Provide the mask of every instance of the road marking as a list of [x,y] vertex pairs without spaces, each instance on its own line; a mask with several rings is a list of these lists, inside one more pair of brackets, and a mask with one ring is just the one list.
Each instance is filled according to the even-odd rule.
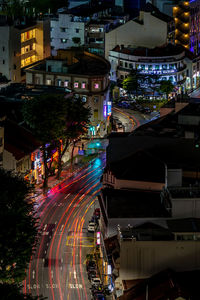
[[76,279],[76,271],[74,271],[74,279]]
[[55,289],[53,288],[58,288],[58,284],[51,284],[47,283],[46,286],[47,289],[51,288]]
[[53,270],[51,270],[51,277],[53,280]]
[[44,231],[42,234],[43,235],[49,235],[49,232]]
[[63,224],[60,229],[60,231],[62,231],[64,226]]
[[35,277],[35,271],[33,269],[32,276],[33,274],[33,280]]
[[43,229],[43,231],[45,231],[47,226],[47,225],[46,223]]
[[37,289],[35,288],[40,289],[40,284],[32,284],[34,285],[27,284],[27,289],[32,289],[30,290],[35,289]]
[[82,284],[69,284],[69,287],[72,289],[82,289],[82,287],[83,289]]

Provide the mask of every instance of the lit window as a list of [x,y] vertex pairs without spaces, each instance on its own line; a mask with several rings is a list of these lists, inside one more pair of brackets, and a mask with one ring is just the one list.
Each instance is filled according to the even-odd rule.
[[68,79],[67,81],[66,79],[64,82],[64,87],[68,87],[69,83]]
[[25,50],[23,46],[21,49],[21,54],[24,54],[25,52]]
[[67,39],[62,38],[61,41],[61,43],[67,43]]
[[82,102],[85,102],[83,103],[87,102],[87,98],[84,94],[82,97]]
[[74,84],[74,88],[78,88],[79,85],[78,82],[75,82]]
[[32,48],[34,51],[36,49],[36,45],[37,44],[33,43]]
[[82,83],[82,89],[85,89],[86,87],[86,83]]
[[21,35],[21,42],[24,42],[25,40],[25,34],[23,32]]
[[51,85],[51,79],[47,79],[46,82],[47,85]]
[[99,88],[99,84],[97,83],[95,83],[94,86],[95,89],[98,89]]
[[25,66],[24,65],[24,60],[21,60],[21,67]]

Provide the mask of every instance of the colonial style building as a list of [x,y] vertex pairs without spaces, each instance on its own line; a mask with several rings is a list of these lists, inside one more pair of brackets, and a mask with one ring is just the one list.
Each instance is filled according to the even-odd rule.
[[107,127],[109,116],[111,113],[111,104],[109,100],[109,92],[108,88],[109,84],[109,77],[110,65],[108,61],[101,57],[95,55],[88,52],[84,52],[79,49],[71,49],[67,50],[59,50],[57,57],[52,57],[41,63],[26,69],[26,81],[27,85],[44,85],[58,87],[63,87],[68,91],[72,91],[75,97],[81,97],[86,106],[91,107],[91,117],[90,136],[104,136],[107,131]]
[[189,90],[192,86],[193,75],[192,72],[192,59],[189,57],[187,52],[185,52],[183,47],[168,44],[167,46],[156,47],[152,49],[137,47],[139,48],[124,47],[116,46],[113,50],[109,52],[109,60],[111,64],[111,81],[117,81],[117,79],[122,80],[127,77],[132,69],[136,69],[140,74],[147,75],[157,75],[157,79],[162,80],[171,80],[174,85],[180,85]]
[[2,75],[6,76],[7,79],[13,82],[20,82],[25,79],[24,68],[37,62],[49,56],[50,56],[50,25],[48,20],[43,20],[24,24],[15,22],[11,25],[5,20],[1,18],[0,23],[0,68]]

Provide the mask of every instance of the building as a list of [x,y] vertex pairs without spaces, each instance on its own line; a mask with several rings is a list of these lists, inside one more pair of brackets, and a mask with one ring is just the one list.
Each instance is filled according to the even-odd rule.
[[[134,48],[139,47],[143,47],[152,48],[166,44],[168,40],[172,38],[174,29],[173,26],[173,18],[170,17],[162,13],[155,9],[150,8],[149,5],[142,11],[140,11],[139,17],[129,21],[122,25],[106,33],[105,38],[105,56],[107,59],[109,55],[109,51],[113,49],[117,45],[122,45],[125,47],[129,46]],[[132,34],[134,31],[134,35]]]
[[109,99],[109,77],[110,65],[108,61],[101,57],[78,49],[78,50],[69,49],[67,50],[58,51],[58,56],[48,59],[42,63],[40,63],[35,66],[26,69],[26,81],[27,85],[42,85],[58,87],[63,87],[68,91],[72,91],[76,97],[81,97],[83,102],[91,108],[91,117],[90,136],[104,136],[107,132],[107,128],[109,117],[111,114],[111,103]]
[[186,48],[193,52],[195,55],[199,55],[200,41],[199,37],[200,31],[199,27],[200,9],[200,0],[192,1],[185,1],[179,0],[181,1],[163,0],[151,0],[152,4],[159,8],[160,11],[174,17],[175,23],[175,36],[176,34],[175,40],[176,44],[182,44]]
[[125,228],[119,228],[118,235],[120,246],[120,261],[119,276],[115,282],[116,287],[120,287],[123,280],[130,280],[146,278],[152,276],[152,275],[168,268],[172,268],[176,271],[191,271],[200,268],[200,219],[190,218],[185,219],[168,219],[164,221],[162,225],[158,224],[156,222],[148,222],[134,226],[130,226]]
[[15,24],[11,24],[6,21],[1,19],[0,26],[0,68],[2,75],[6,76],[7,79],[13,82],[20,82],[25,79],[25,75],[24,68],[37,62],[49,56],[50,56],[50,24],[48,20],[43,20],[24,24],[15,22]]
[[24,175],[30,172],[32,168],[31,154],[40,147],[40,143],[34,138],[31,132],[14,122],[9,120],[5,120],[3,124],[4,124],[4,138],[3,161],[3,167],[4,169],[20,173]]
[[56,55],[58,49],[65,49],[69,48],[73,46],[79,46],[84,45],[85,41],[85,23],[89,21],[89,17],[73,16],[64,12],[58,14],[58,17],[51,19],[51,34],[50,32],[51,38],[51,51],[52,55]]
[[130,48],[117,45],[113,50],[109,51],[109,59],[111,66],[111,80],[117,82],[118,80],[122,80],[126,78],[129,74],[132,69],[137,69],[138,73],[145,76],[150,76],[157,75],[157,81],[162,80],[169,80],[175,85],[180,85],[182,88],[184,90],[191,87],[192,77],[192,61],[187,56],[187,54],[182,47],[172,45],[171,43],[166,46],[156,47],[152,49],[144,48]]
[[86,46],[89,52],[97,54],[103,56],[105,56],[105,35],[114,28],[115,28],[127,22],[128,20],[128,15],[123,15],[119,16],[115,16],[113,14],[111,18],[111,16],[101,18],[97,20],[92,20],[87,24],[86,29]]
[[3,167],[3,158],[4,142],[4,127],[3,123],[5,120],[5,118],[4,113],[0,113],[0,167]]

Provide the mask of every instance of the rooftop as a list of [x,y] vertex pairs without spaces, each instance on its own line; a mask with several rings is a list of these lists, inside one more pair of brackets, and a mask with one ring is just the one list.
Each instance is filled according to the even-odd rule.
[[160,193],[153,191],[131,190],[118,190],[110,188],[106,188],[102,190],[103,199],[105,207],[107,206],[107,213],[109,218],[140,218],[147,217],[151,218],[164,217],[170,216],[169,215],[161,203]]
[[[110,65],[108,61],[102,57],[90,53],[85,51],[84,52],[79,49],[75,50],[76,49],[71,49],[69,50],[61,50],[62,54],[61,57],[59,54],[57,57],[53,57],[49,58],[45,61],[36,65],[33,67],[28,68],[28,70],[37,70],[46,71],[46,64],[47,62],[56,61],[61,61],[63,62],[62,66],[66,68],[61,68],[56,72],[54,73],[74,74],[87,75],[104,75],[108,73],[110,69]],[[52,71],[47,71],[50,72]]]
[[183,55],[185,51],[181,45],[177,45],[169,44],[168,45],[159,47],[154,47],[156,48],[151,49],[144,47],[130,48],[132,47],[120,47],[118,44],[112,51],[135,56],[150,57],[164,57],[178,55],[182,53]]
[[40,143],[35,138],[30,131],[29,131],[23,127],[12,121],[8,120],[7,119],[4,123],[4,147],[7,151],[12,153],[16,160],[20,160],[21,159],[35,150],[40,147]]

